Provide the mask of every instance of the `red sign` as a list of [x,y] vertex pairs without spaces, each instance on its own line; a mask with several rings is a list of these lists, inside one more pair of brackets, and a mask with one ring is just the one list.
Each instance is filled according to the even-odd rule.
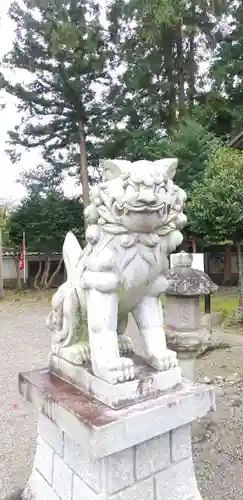
[[25,268],[25,242],[23,237],[22,242],[21,250],[21,254],[20,267],[19,265],[20,270],[24,270]]

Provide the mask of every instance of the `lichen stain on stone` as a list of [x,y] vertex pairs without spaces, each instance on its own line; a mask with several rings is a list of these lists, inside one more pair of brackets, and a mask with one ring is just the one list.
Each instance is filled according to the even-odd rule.
[[149,377],[141,377],[139,381],[137,391],[139,395],[139,396],[143,396],[144,394],[149,392],[153,383],[154,379],[152,376],[147,376]]
[[176,401],[172,401],[168,403],[167,406],[168,408],[172,408],[178,405],[178,402]]
[[3,500],[34,500],[33,494],[32,497],[28,496],[29,497],[23,496],[23,490],[19,489],[9,495],[3,498]]
[[[83,391],[46,370],[37,370],[24,374],[20,374],[20,387],[27,382],[29,387],[36,387],[42,396],[44,405],[49,407],[51,405],[57,404],[69,410],[86,424],[90,426],[99,427],[115,421],[118,419],[118,415],[103,404],[86,395]],[[29,401],[35,403],[30,396]],[[40,399],[38,395],[38,400]]]

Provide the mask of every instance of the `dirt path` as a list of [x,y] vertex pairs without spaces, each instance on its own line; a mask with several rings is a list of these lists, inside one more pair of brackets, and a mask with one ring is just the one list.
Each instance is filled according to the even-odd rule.
[[[0,304],[0,378],[1,382],[0,401],[0,500],[12,490],[24,484],[28,478],[31,468],[36,445],[36,416],[32,408],[22,404],[19,398],[17,380],[18,372],[45,366],[48,358],[50,339],[50,335],[44,325],[44,320],[50,306],[45,302],[31,302],[26,304],[5,302]],[[198,361],[198,377],[201,381],[206,375],[211,381],[216,383],[217,397],[217,412],[198,422],[193,427],[193,449],[198,480],[202,495],[204,500],[242,500],[243,456],[243,362],[243,336],[224,336],[223,340],[232,341],[233,345],[230,349],[215,351]]]

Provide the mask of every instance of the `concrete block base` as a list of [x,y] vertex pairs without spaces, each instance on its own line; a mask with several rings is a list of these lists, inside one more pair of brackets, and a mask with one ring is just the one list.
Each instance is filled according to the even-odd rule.
[[179,387],[153,399],[135,404],[126,408],[114,410],[91,398],[74,386],[52,374],[47,369],[20,375],[20,391],[23,396],[40,408],[37,449],[32,473],[23,495],[23,500],[186,500],[201,500],[195,477],[192,459],[190,426],[193,420],[206,414],[214,405],[214,397],[212,388],[192,384],[185,381]]

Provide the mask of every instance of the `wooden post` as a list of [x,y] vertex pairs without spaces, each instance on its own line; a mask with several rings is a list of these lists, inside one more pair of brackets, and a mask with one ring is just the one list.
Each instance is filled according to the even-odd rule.
[[197,253],[197,249],[196,240],[193,236],[192,239],[192,252],[193,254]]
[[[211,312],[211,295],[209,294],[207,295],[205,295],[204,302],[204,306],[205,314],[210,314]],[[204,252],[204,269],[205,273],[209,275],[210,269],[209,260],[210,262],[210,256],[209,252]]]
[[240,242],[236,242],[235,245],[236,245],[237,257],[238,268],[239,284],[239,308],[243,309],[243,262],[241,250],[241,244]]

